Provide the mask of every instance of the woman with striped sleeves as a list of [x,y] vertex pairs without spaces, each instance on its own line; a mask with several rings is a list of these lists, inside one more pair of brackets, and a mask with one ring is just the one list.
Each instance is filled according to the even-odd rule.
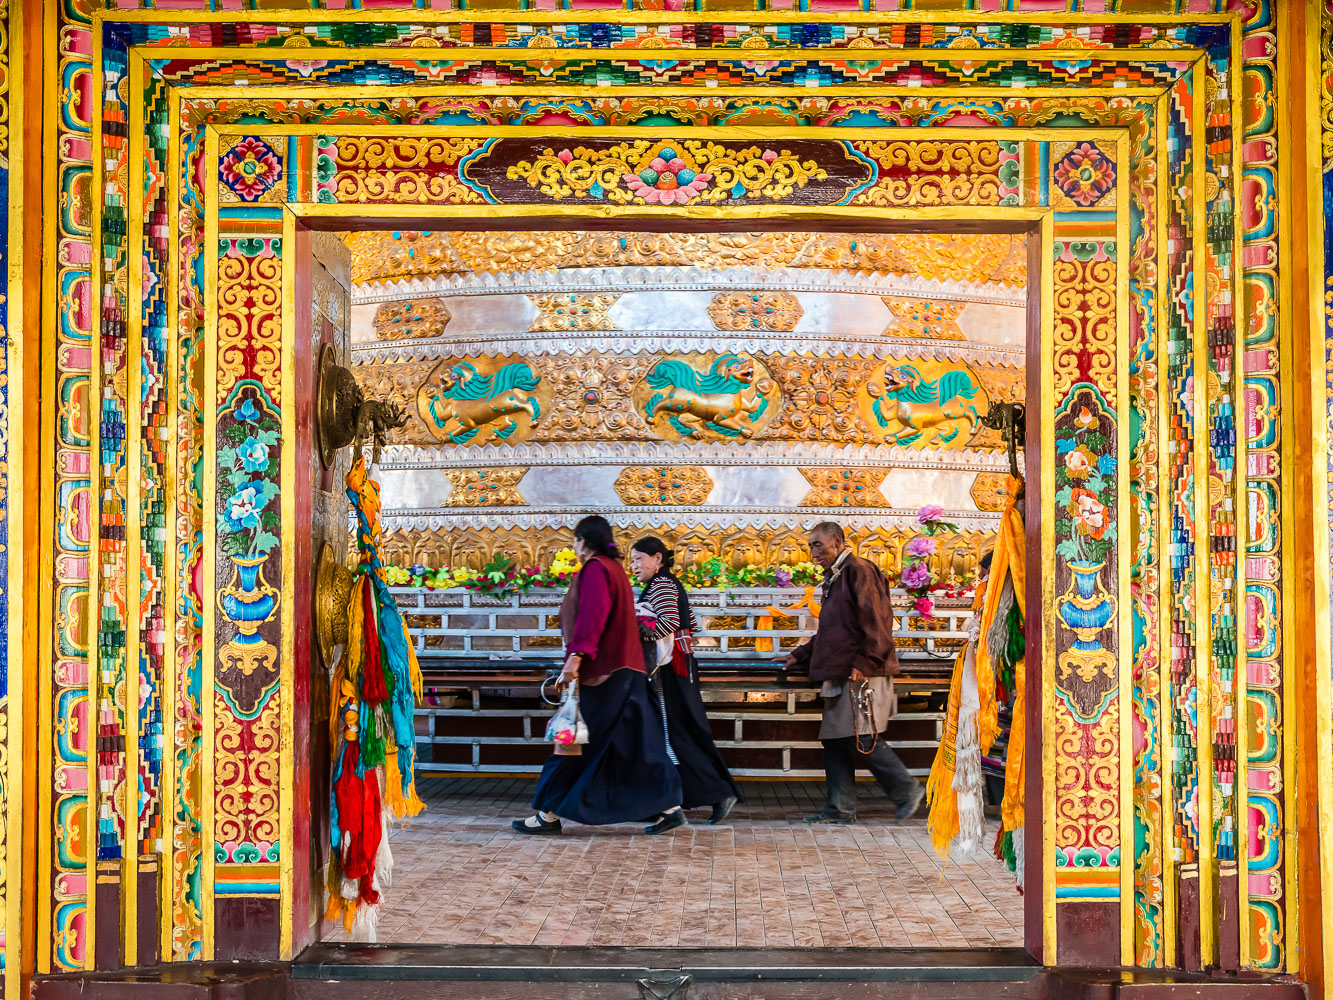
[[632,544],[631,563],[635,575],[643,585],[636,610],[641,622],[647,626],[651,641],[645,648],[651,693],[655,695],[666,728],[668,757],[676,764],[684,791],[682,806],[686,809],[712,805],[710,824],[722,823],[742,796],[714,742],[699,686],[698,666],[692,651],[692,636],[700,629],[680,581],[670,572],[674,556],[661,539],[648,535]]

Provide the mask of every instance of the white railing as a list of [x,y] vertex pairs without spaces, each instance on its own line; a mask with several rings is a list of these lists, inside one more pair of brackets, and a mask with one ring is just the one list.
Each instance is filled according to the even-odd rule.
[[[504,660],[551,657],[561,644],[557,612],[565,592],[541,588],[499,599],[460,588],[433,590],[422,587],[391,588],[418,653],[436,656],[483,657]],[[789,648],[814,633],[815,620],[807,606],[775,618],[769,609],[785,611],[804,601],[804,587],[771,588],[699,589],[690,592],[690,603],[700,621],[699,653],[711,659],[753,657],[756,652]],[[966,639],[965,625],[971,613],[970,598],[938,599],[933,617],[926,619],[914,610],[896,610],[893,631],[902,652],[950,659]],[[894,607],[904,609],[911,603],[905,592],[894,591]]]

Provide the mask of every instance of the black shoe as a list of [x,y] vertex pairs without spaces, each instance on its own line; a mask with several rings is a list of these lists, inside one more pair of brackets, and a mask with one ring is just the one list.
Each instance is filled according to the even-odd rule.
[[722,822],[727,818],[738,801],[736,796],[729,796],[721,802],[715,805],[707,822],[711,825],[715,825]]
[[894,821],[901,823],[911,819],[918,811],[926,796],[926,788],[917,781],[914,790],[908,801],[898,807]]
[[804,822],[811,824],[818,824],[849,825],[855,823],[855,814],[835,812],[826,808],[818,812],[803,817]]
[[667,832],[686,825],[688,821],[683,809],[677,809],[666,813],[654,824],[644,827],[644,834],[655,835]]
[[544,821],[539,815],[534,817],[539,825],[535,826],[530,826],[526,820],[514,820],[511,825],[516,833],[527,835],[557,835],[562,833],[562,827],[559,818],[550,822]]

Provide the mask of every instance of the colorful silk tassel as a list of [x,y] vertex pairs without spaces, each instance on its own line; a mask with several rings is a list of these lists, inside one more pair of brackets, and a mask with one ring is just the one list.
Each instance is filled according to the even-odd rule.
[[381,537],[378,484],[368,476],[363,457],[357,457],[346,479],[347,493],[357,515],[357,541],[360,558],[349,597],[348,640],[331,685],[330,726],[335,750],[330,809],[331,855],[326,878],[328,920],[341,922],[355,941],[374,941],[382,895],[388,886],[392,855],[388,847],[388,815],[403,819],[419,814],[425,807],[416,794],[414,779],[416,756],[413,711],[422,694],[422,678],[409,635],[388,588],[378,550]]
[[976,586],[968,644],[958,656],[952,678],[943,735],[927,784],[929,808],[928,828],[935,851],[943,859],[953,854],[959,861],[970,857],[980,843],[983,830],[983,780],[979,759],[989,753],[1000,733],[997,691],[1006,688],[1014,692],[1012,719],[1006,750],[1005,794],[1001,809],[1002,820],[997,852],[1006,843],[1022,843],[1024,748],[1024,661],[1025,539],[1023,521],[1015,500],[1023,486],[1021,478],[1008,478],[1008,502],[993,552],[989,578]]

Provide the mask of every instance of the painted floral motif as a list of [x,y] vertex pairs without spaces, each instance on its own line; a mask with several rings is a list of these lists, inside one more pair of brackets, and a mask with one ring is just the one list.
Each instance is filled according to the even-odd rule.
[[[671,146],[663,148],[648,164],[636,173],[626,173],[622,178],[630,190],[650,204],[687,204],[704,191],[712,177],[710,173],[696,171],[693,161],[678,154]],[[568,149],[560,153],[562,158],[568,154]]]
[[1115,164],[1092,142],[1083,142],[1078,144],[1055,164],[1053,176],[1057,187],[1075,204],[1085,208],[1094,206],[1114,189],[1116,178]]
[[243,201],[255,201],[275,184],[281,174],[282,166],[280,158],[268,144],[257,138],[250,137],[244,139],[228,151],[219,164],[220,179]]
[[1113,493],[1116,459],[1104,452],[1111,446],[1108,437],[1100,431],[1097,419],[1086,406],[1073,419],[1073,434],[1056,440],[1056,450],[1061,460],[1057,468],[1057,503],[1067,516],[1057,520],[1056,532],[1065,538],[1057,547],[1057,553],[1069,562],[1099,563],[1105,560],[1116,538],[1116,529],[1111,520],[1105,499]]
[[730,199],[757,198],[781,202],[813,180],[826,180],[829,174],[813,160],[803,161],[789,151],[753,146],[737,148],[700,140],[650,142],[639,140],[599,149],[580,146],[545,150],[533,161],[522,161],[508,168],[507,175],[511,180],[523,180],[552,199],[585,198],[623,204],[680,205],[723,202]]
[[279,493],[276,465],[272,460],[280,435],[278,418],[247,394],[233,410],[234,422],[219,431],[222,446],[219,450],[218,461],[222,476],[230,491],[223,494],[222,522],[225,529],[222,539],[223,548],[229,556],[252,557],[265,555],[278,545],[279,514],[274,503]]

